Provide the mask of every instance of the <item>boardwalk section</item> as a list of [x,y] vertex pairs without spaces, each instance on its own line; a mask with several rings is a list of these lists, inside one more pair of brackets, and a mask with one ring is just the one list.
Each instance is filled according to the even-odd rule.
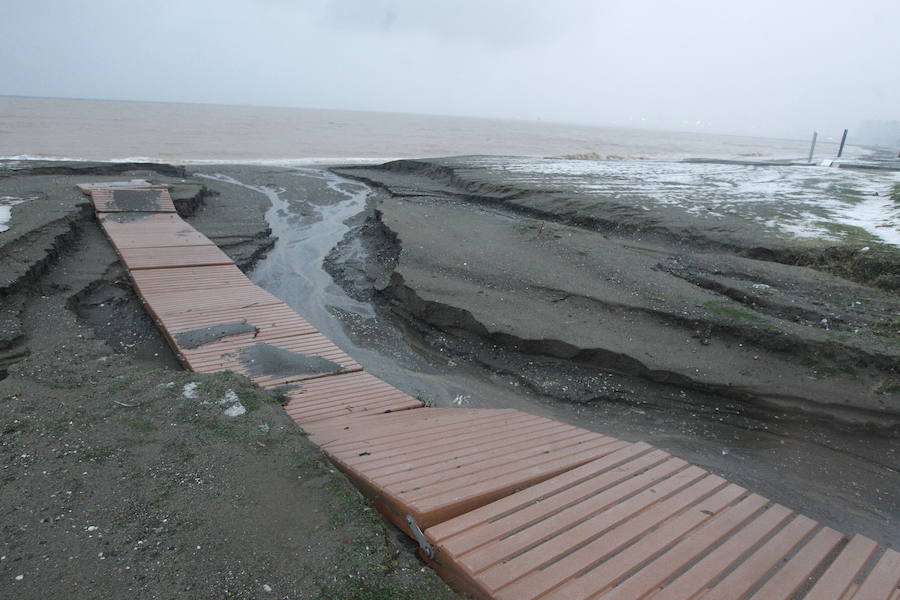
[[[128,270],[134,288],[185,368],[202,374],[230,370],[247,376],[260,386],[285,392],[293,419],[300,424],[341,416],[389,412],[419,407],[423,403],[362,372],[361,366],[280,300],[252,283],[215,244],[179,217],[166,188],[139,181],[131,189],[121,182],[110,185],[88,184],[79,187],[91,196],[102,228]],[[316,379],[332,377],[331,381],[312,383]]]
[[386,383],[364,372],[355,372],[298,382],[284,393],[287,400],[285,410],[297,422],[309,429],[313,429],[315,423],[346,416],[358,416],[392,412],[422,407],[422,401],[407,395]]
[[479,599],[721,599],[900,600],[900,554],[861,536],[851,538],[645,443],[632,443],[512,409],[431,408],[371,375],[282,301],[252,283],[222,251],[178,216],[166,189],[138,181],[133,188],[119,184],[82,186],[93,199],[101,225],[127,268],[135,289],[185,367],[201,374],[232,370],[284,395],[286,411],[389,520],[419,542],[423,557],[455,587]]
[[103,187],[91,190],[91,195],[95,209],[98,213],[121,212],[161,212],[176,213],[176,208],[168,189],[164,186],[144,185],[146,186],[122,187]]
[[[470,593],[479,598],[517,599],[550,598],[582,599],[691,598],[791,598],[828,564],[846,540],[841,534],[705,471],[643,444],[637,444],[466,514],[434,526],[424,533],[436,549],[434,564],[448,579],[463,582]],[[845,589],[867,558],[862,558],[852,576],[832,584],[825,581],[820,589]],[[843,591],[827,597],[841,598]]]
[[450,408],[423,408],[414,410],[308,427],[312,437],[335,464],[362,487],[386,516],[404,530],[410,531],[409,516],[422,529],[441,522],[629,445],[625,442],[555,421],[510,409],[500,410]]

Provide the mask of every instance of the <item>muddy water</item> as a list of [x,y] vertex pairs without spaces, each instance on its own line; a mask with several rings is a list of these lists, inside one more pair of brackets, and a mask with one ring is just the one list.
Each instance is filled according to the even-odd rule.
[[[285,302],[372,373],[435,406],[463,406],[518,407],[533,413],[552,416],[554,412],[513,385],[488,381],[480,370],[458,363],[438,350],[418,346],[415,340],[407,338],[397,324],[379,315],[371,304],[358,301],[348,296],[323,268],[326,256],[351,229],[345,222],[363,212],[372,190],[321,168],[299,168],[286,173],[275,185],[270,177],[255,181],[256,172],[241,169],[240,179],[221,172],[203,175],[265,195],[273,205],[266,215],[273,234],[278,240],[274,247],[249,275],[254,282]],[[492,388],[490,393],[484,394],[486,386]]]
[[325,185],[325,192],[300,202],[289,201],[286,187],[245,183],[221,173],[205,176],[265,195],[272,204],[266,216],[272,230],[272,235],[279,240],[266,257],[255,266],[251,279],[290,305],[327,335],[335,331],[325,331],[334,321],[328,309],[333,307],[370,317],[375,316],[372,307],[355,301],[345,294],[320,267],[327,253],[349,231],[344,221],[363,211],[369,190],[321,169],[300,169],[291,175],[302,181],[310,179]]
[[631,441],[644,440],[842,531],[855,531],[900,546],[900,481],[896,440],[874,439],[865,433],[841,431],[821,423],[797,421],[778,414],[727,419],[700,399],[693,402],[602,402],[587,406],[560,402],[537,394],[519,385],[514,372],[502,375],[469,362],[452,351],[453,343],[442,344],[440,334],[426,340],[387,311],[348,297],[322,267],[326,256],[350,229],[344,222],[362,212],[371,190],[322,169],[260,170],[245,168],[219,169],[215,178],[267,196],[273,204],[267,216],[274,235],[279,238],[272,252],[257,265],[250,278],[287,303],[371,372],[405,391],[437,406],[514,407]]

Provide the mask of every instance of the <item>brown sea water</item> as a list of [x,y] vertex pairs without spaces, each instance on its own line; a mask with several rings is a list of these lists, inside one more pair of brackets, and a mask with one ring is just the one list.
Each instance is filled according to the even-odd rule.
[[[425,115],[289,108],[29,98],[0,96],[0,158],[61,158],[93,160],[151,159],[172,162],[210,161],[215,162],[308,162],[314,159],[381,159],[481,154],[535,156],[557,156],[587,153],[623,159],[707,157],[714,158],[805,158],[809,143],[801,141],[707,134],[655,131],[567,124]],[[820,143],[817,156],[834,156],[833,144]]]

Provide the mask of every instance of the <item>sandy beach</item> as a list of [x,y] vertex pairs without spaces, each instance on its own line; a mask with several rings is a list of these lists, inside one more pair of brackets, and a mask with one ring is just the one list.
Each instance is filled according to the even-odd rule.
[[[18,584],[18,598],[91,598],[312,597],[455,598],[442,581],[415,558],[411,544],[387,528],[357,492],[297,430],[276,399],[234,375],[200,376],[183,371],[157,328],[132,291],[127,276],[94,219],[88,200],[73,186],[80,182],[148,178],[171,187],[178,210],[248,271],[274,244],[265,219],[269,199],[191,176],[179,168],[160,165],[34,164],[16,173],[0,173],[0,194],[29,199],[14,207],[9,229],[1,237],[0,420],[2,531],[0,579]],[[232,418],[222,400],[236,399],[247,412]]]
[[5,5],[0,28],[0,600],[395,600],[900,599],[900,78],[896,77],[900,2],[712,3],[481,0],[156,3],[34,0]]
[[[54,162],[16,162],[0,173],[0,196],[18,199],[2,237],[3,308],[0,393],[3,428],[4,575],[41,583],[46,598],[74,589],[102,590],[106,597],[191,597],[192,586],[252,598],[264,584],[289,595],[316,589],[322,598],[348,597],[348,585],[393,598],[452,597],[452,593],[414,557],[412,544],[382,524],[343,477],[333,473],[283,414],[277,402],[235,376],[200,377],[185,373],[141,306],[75,182],[145,178],[170,186],[180,213],[225,250],[257,283],[288,303],[375,375],[435,406],[514,407],[628,440],[644,440],[834,527],[898,545],[898,431],[897,348],[891,319],[897,312],[895,249],[884,240],[836,235],[817,242],[765,224],[777,203],[754,208],[765,220],[710,205],[721,217],[691,217],[690,206],[624,211],[622,197],[599,200],[580,182],[527,170],[515,159],[458,158],[350,168]],[[218,401],[235,393],[248,410],[244,417],[228,418]],[[639,206],[654,199],[645,186],[633,185],[627,202]],[[571,169],[589,172],[591,163],[569,160]],[[48,590],[44,574],[52,566],[57,580]],[[296,520],[293,506],[313,507]],[[278,560],[272,561],[272,539],[278,539]]]

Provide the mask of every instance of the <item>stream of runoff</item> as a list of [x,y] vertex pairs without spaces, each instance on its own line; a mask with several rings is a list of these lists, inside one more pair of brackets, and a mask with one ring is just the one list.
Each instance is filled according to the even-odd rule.
[[333,327],[335,320],[328,310],[336,308],[354,313],[366,318],[375,317],[371,305],[358,302],[349,297],[321,267],[328,253],[343,237],[350,228],[344,222],[364,210],[369,190],[361,185],[349,182],[323,169],[297,169],[297,178],[318,180],[326,186],[329,193],[310,197],[301,203],[289,201],[286,187],[246,184],[226,175],[218,174],[212,177],[265,195],[272,202],[266,218],[277,242],[267,256],[256,265],[250,276],[251,280],[287,303],[329,337],[341,331]]
[[599,402],[582,405],[550,399],[520,385],[514,374],[499,374],[460,358],[434,340],[428,343],[389,312],[349,297],[323,267],[327,255],[350,231],[349,219],[360,223],[373,189],[335,174],[323,167],[259,168],[219,166],[199,175],[265,195],[272,204],[266,216],[277,243],[248,275],[252,281],[285,302],[374,375],[433,406],[477,408],[515,408],[630,441],[645,441],[842,531],[858,532],[895,546],[900,545],[900,503],[896,491],[900,477],[894,469],[867,458],[865,433],[844,432],[813,424],[785,422],[776,417],[747,428],[713,420],[686,407],[637,406],[615,402]]
[[[350,230],[347,221],[363,213],[372,191],[369,187],[335,174],[324,168],[304,167],[288,170],[277,184],[248,182],[244,171],[241,180],[221,172],[202,176],[264,194],[272,202],[266,217],[277,243],[248,275],[251,280],[286,303],[373,374],[434,406],[479,407],[515,407],[546,416],[555,416],[555,411],[511,382],[502,383],[486,380],[480,369],[460,364],[436,350],[416,345],[390,320],[379,316],[371,304],[358,301],[347,295],[324,268],[325,258]],[[486,387],[496,388],[489,394],[483,394]]]

